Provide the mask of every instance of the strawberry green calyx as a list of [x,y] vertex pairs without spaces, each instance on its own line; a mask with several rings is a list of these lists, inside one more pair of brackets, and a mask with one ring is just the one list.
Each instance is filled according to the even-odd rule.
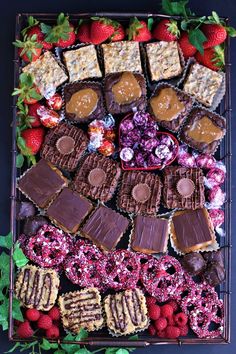
[[215,46],[214,49],[215,53],[214,57],[212,61],[214,64],[215,65],[221,69],[223,69],[225,65],[225,63],[224,48],[222,46],[218,45],[219,46]]
[[12,94],[14,97],[14,95],[18,95],[18,98],[17,105],[23,104],[24,100],[28,100],[33,99],[38,100],[42,99],[42,97],[38,92],[36,88],[34,87],[33,80],[31,75],[26,73],[22,73],[20,76],[19,81],[19,88],[15,88]]
[[22,35],[25,36],[28,30],[33,27],[39,24],[39,21],[32,16],[29,16],[28,19],[28,26],[24,28],[21,32]]
[[52,27],[43,23],[40,24],[41,29],[45,36],[45,41],[49,43],[55,43],[59,41],[60,39],[65,40],[69,39],[69,34],[72,30],[72,28],[69,22],[69,17],[64,14],[65,13],[60,13],[58,16],[56,25]]
[[42,44],[37,41],[37,35],[32,35],[31,37],[25,36],[24,35],[23,41],[18,40],[18,39],[14,42],[13,43],[15,46],[21,49],[22,49],[20,55],[21,56],[26,55],[29,61],[32,61],[33,55],[37,55],[38,53],[37,49],[38,49],[42,48]]
[[110,18],[102,17],[91,17],[91,20],[96,21],[98,21],[106,25],[110,25],[114,27],[116,29],[118,28],[120,24],[117,21],[109,19]]
[[230,37],[235,37],[236,35],[236,29],[232,27],[226,25],[225,22],[226,21],[223,21],[215,11],[212,11],[212,15],[207,17],[207,19],[203,22],[206,24],[216,24],[220,25],[225,28],[225,29]]
[[177,21],[173,20],[170,20],[169,23],[166,24],[167,28],[168,31],[172,34],[177,37],[179,37],[180,33],[180,30],[179,32]]
[[129,28],[127,29],[128,39],[128,40],[132,40],[135,36],[139,34],[139,30],[145,26],[139,21],[137,17],[134,17],[134,18],[130,20]]

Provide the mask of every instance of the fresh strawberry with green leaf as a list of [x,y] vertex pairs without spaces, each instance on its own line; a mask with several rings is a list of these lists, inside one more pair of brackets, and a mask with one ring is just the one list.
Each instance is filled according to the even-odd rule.
[[39,127],[37,128],[33,128],[27,129],[21,132],[21,137],[24,139],[25,143],[26,149],[21,149],[22,154],[25,155],[34,155],[38,153],[42,145],[44,138],[45,133],[44,128]]
[[38,25],[31,27],[27,32],[27,36],[30,37],[34,35],[38,36],[37,37],[37,41],[42,44],[43,48],[43,49],[48,50],[52,50],[53,46],[53,44],[45,41],[44,38],[45,37],[39,25]]
[[139,21],[137,17],[132,18],[130,21],[129,27],[127,31],[128,35],[128,39],[131,40],[140,42],[144,42],[149,41],[152,37],[151,33],[146,22],[144,21]]
[[54,26],[50,26],[43,23],[41,23],[41,29],[43,33],[45,36],[45,41],[51,43],[52,43],[56,46],[64,48],[70,46],[74,44],[76,38],[73,25],[71,24],[70,24],[68,16],[65,16],[64,13],[60,13],[58,16],[57,20],[57,24]]
[[93,44],[99,44],[105,41],[113,35],[117,26],[117,22],[107,18],[103,17],[92,17],[91,19],[93,20],[91,26],[90,33],[90,37]]
[[187,59],[195,55],[197,51],[196,47],[191,44],[189,40],[189,36],[188,32],[184,31],[181,34],[179,40],[178,38],[178,43],[181,49],[185,59]]
[[24,130],[28,128],[32,128],[41,126],[40,118],[38,114],[37,113],[37,109],[41,107],[41,104],[37,103],[31,105],[19,104],[17,105],[18,109],[17,114],[17,126],[19,130],[20,131]]
[[19,54],[23,61],[24,60],[26,62],[32,62],[38,59],[41,54],[42,50],[42,44],[37,41],[37,35],[35,34],[30,37],[29,37],[26,35],[23,39],[23,41],[18,40],[18,39],[14,42],[13,43],[18,49],[19,47]]
[[13,96],[16,95],[18,96],[18,100],[17,103],[21,105],[24,101],[25,104],[33,104],[42,99],[42,97],[37,87],[34,85],[33,80],[31,75],[26,73],[22,73],[19,78],[19,88],[15,88],[12,94]]
[[90,33],[91,23],[86,21],[83,21],[83,20],[79,22],[79,25],[77,29],[76,40],[78,40],[83,43],[91,43]]
[[201,53],[197,52],[197,54],[195,56],[196,60],[201,64],[207,67],[212,70],[217,71],[218,71],[224,68],[224,63],[225,65],[224,58],[224,52],[223,48],[220,47],[222,46],[215,46],[217,47],[205,49],[203,55]]
[[29,126],[33,128],[42,126],[41,125],[40,116],[38,115],[37,110],[43,106],[39,103],[37,102],[28,106],[28,120]]
[[153,38],[154,38],[161,41],[165,41],[169,42],[177,40],[178,36],[179,38],[180,30],[179,32],[177,21],[174,20],[164,19],[160,21],[154,29],[152,33]]
[[111,38],[110,38],[112,42],[119,41],[120,41],[124,40],[125,36],[126,36],[124,28],[120,23],[116,29],[115,27],[115,31],[112,35]]

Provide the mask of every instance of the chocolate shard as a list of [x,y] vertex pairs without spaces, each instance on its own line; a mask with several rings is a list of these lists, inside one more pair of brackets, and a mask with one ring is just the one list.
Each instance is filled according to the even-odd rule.
[[206,282],[207,282],[212,286],[214,287],[218,285],[224,281],[225,277],[225,270],[223,266],[218,263],[212,263],[206,270],[203,275],[204,278]]
[[16,203],[16,219],[19,220],[23,220],[29,217],[34,216],[36,211],[35,207],[32,202],[27,202],[21,201]]
[[186,271],[190,273],[190,274],[194,276],[202,273],[206,268],[206,263],[202,255],[199,253],[192,252],[184,256],[181,262]]

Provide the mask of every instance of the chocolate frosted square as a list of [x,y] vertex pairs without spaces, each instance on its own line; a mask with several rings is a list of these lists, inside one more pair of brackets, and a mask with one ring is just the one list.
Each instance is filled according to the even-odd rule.
[[117,186],[121,171],[119,165],[116,161],[99,154],[93,153],[88,155],[87,155],[80,166],[78,171],[75,177],[74,184],[75,189],[80,193],[95,200],[99,199],[100,201],[105,202],[111,199],[114,192]]
[[129,213],[145,214],[150,215],[155,215],[159,208],[161,192],[162,184],[158,176],[151,173],[144,172],[138,171],[125,171],[123,175],[119,192],[117,202],[118,208]]
[[204,176],[202,170],[199,168],[190,168],[174,166],[169,166],[164,169],[163,176],[163,201],[167,208],[172,209],[176,208],[187,209],[195,209],[202,208],[205,202],[204,185]]
[[78,162],[85,151],[88,143],[88,139],[84,132],[80,129],[75,126],[70,125],[63,123],[52,129],[50,129],[45,138],[41,151],[41,156],[52,163],[52,164],[57,166],[68,171],[72,171],[76,169]]

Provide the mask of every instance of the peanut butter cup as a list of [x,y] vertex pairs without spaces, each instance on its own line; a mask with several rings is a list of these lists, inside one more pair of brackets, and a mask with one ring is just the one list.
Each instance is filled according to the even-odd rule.
[[150,198],[151,194],[151,192],[149,186],[145,183],[139,183],[135,185],[132,190],[132,196],[136,201],[140,203],[144,203]]

